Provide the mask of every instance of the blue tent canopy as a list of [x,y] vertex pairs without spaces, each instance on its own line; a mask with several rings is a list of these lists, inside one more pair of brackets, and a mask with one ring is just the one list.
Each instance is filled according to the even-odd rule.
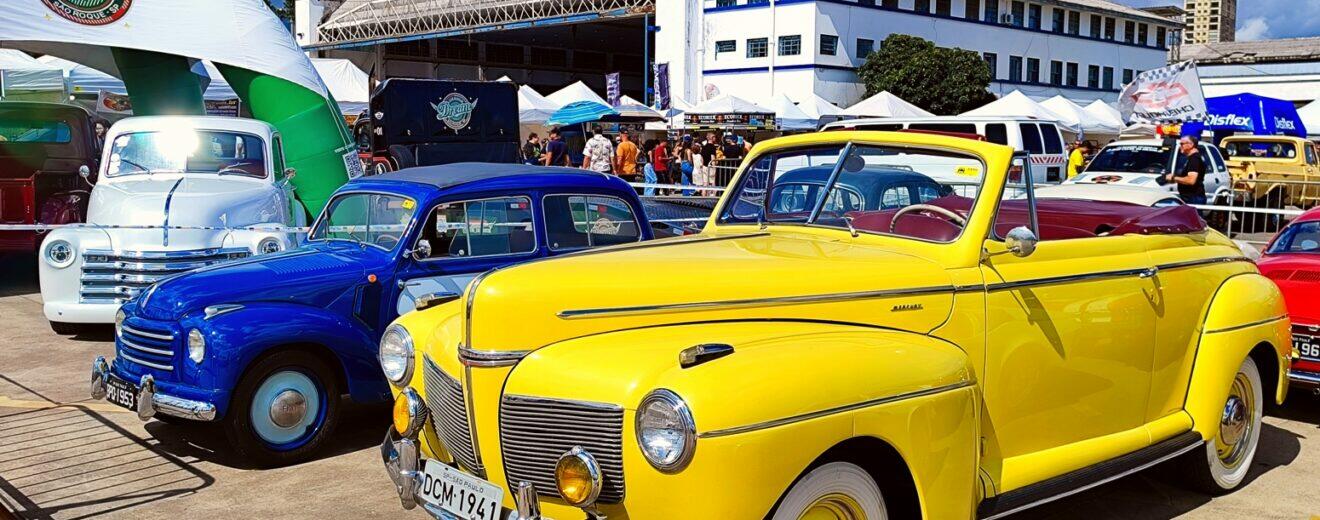
[[1245,93],[1229,96],[1206,98],[1208,117],[1205,122],[1191,122],[1184,125],[1183,135],[1200,135],[1202,131],[1207,129],[1213,132],[1250,132],[1257,135],[1272,135],[1279,134],[1306,137],[1307,132],[1292,102]]
[[605,117],[618,115],[617,111],[603,104],[593,101],[577,101],[568,104],[553,113],[546,123],[551,126],[561,126],[598,121]]

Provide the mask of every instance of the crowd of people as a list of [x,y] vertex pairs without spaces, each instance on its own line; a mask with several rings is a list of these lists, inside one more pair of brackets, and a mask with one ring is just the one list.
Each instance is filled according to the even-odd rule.
[[[581,151],[582,158],[579,167],[597,172],[616,175],[628,181],[645,183],[643,195],[667,194],[680,191],[685,195],[691,195],[698,190],[672,189],[661,186],[668,185],[711,187],[720,186],[719,171],[723,167],[731,171],[751,148],[751,143],[742,137],[732,133],[725,133],[722,138],[714,131],[703,134],[681,134],[664,139],[648,139],[639,144],[630,131],[624,129],[612,138],[606,135],[601,127],[594,126]],[[544,141],[535,133],[530,134],[522,149],[524,160],[529,164],[552,166],[574,166],[568,146],[558,129],[552,129]]]

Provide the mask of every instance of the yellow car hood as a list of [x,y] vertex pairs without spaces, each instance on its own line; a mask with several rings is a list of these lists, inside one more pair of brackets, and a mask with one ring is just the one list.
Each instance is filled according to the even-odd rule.
[[732,320],[797,319],[874,325],[893,329],[927,333],[947,320],[953,299],[949,276],[940,265],[897,249],[837,240],[815,233],[778,229],[770,232],[696,236],[645,243],[534,262],[490,273],[469,288],[469,349],[481,351],[527,351],[568,339],[612,331],[667,324]]

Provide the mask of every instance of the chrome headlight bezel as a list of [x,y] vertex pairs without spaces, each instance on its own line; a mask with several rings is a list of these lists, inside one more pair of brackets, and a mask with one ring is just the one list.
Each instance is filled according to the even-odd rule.
[[268,237],[261,240],[256,246],[254,254],[257,255],[273,254],[282,251],[284,247],[281,241],[275,237]]
[[116,337],[122,336],[122,332],[123,324],[126,319],[126,314],[122,308],[116,310],[116,313],[114,319],[114,328]]
[[[695,423],[690,410],[685,401],[674,392],[661,388],[653,391],[643,398],[637,408],[635,419],[635,431],[639,448],[647,462],[662,473],[677,473],[686,467],[694,455],[697,439]],[[654,439],[647,440],[654,428],[646,423],[655,418],[648,415],[656,406],[665,407],[674,414],[678,422],[679,436],[683,445],[679,448],[677,457],[663,457],[652,452],[648,447]]]
[[51,266],[60,269],[66,268],[73,264],[76,256],[76,252],[73,246],[69,241],[61,239],[51,240],[43,249],[42,258]]
[[397,387],[403,388],[411,380],[413,371],[415,350],[412,338],[405,328],[397,324],[391,324],[381,338],[378,350],[378,361],[387,380]]
[[188,358],[198,365],[205,359],[206,342],[205,334],[195,327],[188,330],[187,341]]

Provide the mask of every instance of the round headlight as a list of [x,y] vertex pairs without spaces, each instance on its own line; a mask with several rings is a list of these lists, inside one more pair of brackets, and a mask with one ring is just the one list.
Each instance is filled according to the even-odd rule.
[[116,311],[114,319],[114,324],[116,336],[119,336],[121,333],[123,324],[126,318],[125,312],[121,309]]
[[691,459],[695,449],[696,437],[695,423],[686,403],[673,392],[663,389],[658,389],[647,395],[638,407],[636,418],[636,428],[637,438],[643,455],[651,465],[662,472],[671,473],[682,470]]
[[283,249],[282,243],[277,238],[269,237],[260,241],[257,248],[257,254],[267,254],[279,252]]
[[580,446],[576,446],[561,456],[556,465],[555,471],[556,487],[562,497],[571,505],[578,507],[585,507],[595,503],[599,495],[602,485],[602,473],[599,465],[592,455]]
[[73,246],[68,242],[64,240],[53,240],[47,245],[44,256],[47,262],[52,266],[58,268],[63,268],[67,267],[73,263],[74,257]]
[[414,348],[412,339],[406,330],[400,325],[394,324],[389,326],[381,339],[378,356],[381,367],[388,380],[397,386],[404,386],[410,378],[413,366]]
[[202,363],[205,353],[205,339],[203,333],[197,329],[190,329],[188,333],[187,343],[188,349],[188,357],[195,363]]
[[412,437],[421,429],[426,420],[428,411],[418,393],[411,388],[405,388],[396,398],[393,408],[392,419],[395,430],[404,437]]

